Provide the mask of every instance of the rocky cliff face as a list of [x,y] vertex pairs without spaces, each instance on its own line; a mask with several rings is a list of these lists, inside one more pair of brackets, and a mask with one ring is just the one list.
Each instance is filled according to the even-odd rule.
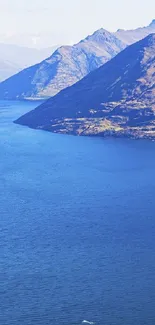
[[27,98],[32,99],[48,98],[55,95],[61,90],[75,83],[92,71],[99,67],[120,52],[125,46],[116,36],[102,29],[97,31],[79,43],[73,46],[65,46],[61,47],[57,50],[47,59],[38,64],[23,70],[23,71],[12,77],[0,84],[0,99],[23,99]]
[[34,128],[39,128],[54,132],[82,135],[104,135],[143,137],[155,137],[155,34],[152,34],[144,39],[128,47],[114,58],[98,69],[94,71],[73,86],[66,89],[47,101],[39,107],[33,111],[20,118],[15,122]]

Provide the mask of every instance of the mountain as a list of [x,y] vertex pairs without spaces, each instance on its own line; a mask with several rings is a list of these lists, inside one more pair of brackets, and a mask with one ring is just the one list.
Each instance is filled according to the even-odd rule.
[[[2,87],[0,98],[9,98],[13,99],[20,98],[49,98],[64,88],[71,85],[81,79],[91,71],[109,60],[127,46],[140,40],[152,33],[155,33],[155,19],[148,26],[131,30],[123,30],[119,29],[116,33],[111,34],[103,29],[101,29],[81,42],[73,46],[65,46],[58,49],[53,57],[51,55],[59,46],[43,48],[43,44],[51,44],[51,33],[18,35],[10,34],[0,34],[0,39],[5,43],[0,43],[0,82],[9,78],[26,68],[32,66],[30,70],[24,71],[23,74],[18,76],[18,78],[12,79],[10,85],[10,79],[8,84],[4,84]],[[31,47],[23,46],[19,46],[12,44],[8,44],[8,42],[15,42],[18,44],[28,45]],[[24,75],[24,83],[22,89],[18,88],[18,83],[20,84]],[[41,62],[41,66],[33,67],[34,65]],[[17,88],[13,87],[14,81],[17,82]],[[25,83],[29,87],[25,89]],[[88,52],[88,57],[84,58]],[[37,49],[37,47],[41,47],[41,49]],[[90,68],[91,61],[93,61],[91,66]],[[9,87],[11,87],[11,93],[9,88]]]
[[47,48],[39,50],[38,49],[28,48],[10,44],[6,44],[0,43],[0,81],[2,81],[17,73],[25,68],[29,66],[40,62],[48,56],[52,54],[56,49],[55,47]]
[[95,135],[104,136],[108,135],[134,137],[155,137],[155,34],[151,34],[144,39],[128,47],[110,61],[91,73],[74,85],[62,91],[58,94],[44,103],[39,107],[18,119],[16,123],[39,129],[47,130],[53,132],[82,135]]
[[127,30],[119,29],[114,35],[127,45],[130,45],[140,40],[141,40],[150,34],[155,33],[155,18],[148,26],[135,29],[136,30]]
[[61,90],[75,83],[89,73],[99,67],[120,52],[125,46],[121,41],[117,39],[115,35],[103,29],[100,29],[79,43],[73,46],[63,46],[56,50],[50,57],[38,64],[23,70],[21,72],[5,81],[0,84],[0,99],[35,99],[48,98],[55,95]]

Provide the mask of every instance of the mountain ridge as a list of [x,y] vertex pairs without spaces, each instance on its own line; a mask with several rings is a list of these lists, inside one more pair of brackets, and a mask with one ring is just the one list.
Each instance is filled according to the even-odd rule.
[[151,23],[147,26],[141,27],[134,29],[129,30],[119,29],[114,33],[115,36],[122,41],[127,45],[130,45],[140,40],[141,40],[146,37],[150,34],[155,33],[155,19],[153,19]]
[[54,97],[49,100],[33,111],[18,119],[16,123],[29,126],[35,128],[42,129],[54,132],[82,135],[109,135],[122,136],[145,137],[155,137],[155,34],[151,34],[144,39],[128,47],[104,65],[91,73],[76,84],[62,91]]
[[35,65],[24,70],[0,84],[0,99],[37,99],[48,98],[53,96],[61,90],[75,83],[93,70],[94,70],[109,60],[126,47],[115,35],[103,29],[100,29],[73,46],[61,46],[49,57],[43,61],[39,65]]
[[[123,30],[119,30],[115,33],[111,33],[102,28],[89,35],[78,43],[72,46],[68,45],[59,47],[54,53],[51,53],[50,49],[41,50],[33,49],[25,49],[25,53],[22,52],[22,48],[18,47],[19,51],[10,50],[6,52],[5,63],[3,59],[0,66],[1,78],[2,84],[0,84],[0,99],[46,99],[57,94],[61,90],[75,83],[91,72],[105,63],[129,45],[143,38],[152,32],[155,32],[155,20],[151,20],[153,21],[147,26],[127,31]],[[0,45],[0,59],[5,55],[1,44]],[[12,53],[12,59],[11,61],[9,54]],[[49,55],[45,56],[46,50]],[[34,59],[34,50],[36,54]],[[8,60],[11,64],[7,64]],[[12,45],[4,45],[7,46],[14,46]]]

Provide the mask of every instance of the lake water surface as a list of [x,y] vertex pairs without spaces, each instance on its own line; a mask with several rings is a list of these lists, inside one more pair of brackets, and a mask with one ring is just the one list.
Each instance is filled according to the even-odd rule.
[[11,123],[23,113],[35,107],[37,103],[19,102],[0,102],[0,261],[0,325],[80,325],[84,319],[93,322],[97,325],[155,325],[155,142],[127,140],[79,137],[58,135],[34,130]]

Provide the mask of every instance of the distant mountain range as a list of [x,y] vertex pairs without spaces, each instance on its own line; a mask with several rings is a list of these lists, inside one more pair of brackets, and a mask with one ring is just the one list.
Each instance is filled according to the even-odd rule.
[[15,122],[34,128],[46,130],[53,132],[81,135],[117,136],[138,137],[155,137],[155,34],[151,34],[144,39],[128,47],[111,60],[90,74],[74,85],[62,91],[58,94],[44,103],[39,107],[20,118]]
[[6,44],[0,43],[0,81],[4,81],[6,79],[22,70],[27,67],[35,64],[40,62],[48,56],[52,54],[56,49],[55,47],[47,48],[39,50],[37,49],[23,47],[11,44]]
[[145,27],[141,27],[133,30],[127,30],[119,29],[114,35],[127,45],[130,45],[144,38],[150,34],[153,33],[155,33],[155,18],[149,25]]
[[36,49],[43,49],[53,47],[58,47],[57,44],[53,43],[55,38],[55,32],[50,31],[30,32],[20,32],[20,30],[7,32],[1,30],[0,33],[0,43],[11,45],[15,45],[15,44],[20,47]]
[[[53,54],[53,49],[49,48],[44,50],[39,50],[30,48],[15,47],[12,45],[0,45],[0,80],[8,79],[0,84],[0,99],[46,99],[57,94],[58,92],[82,79],[85,76],[108,61],[130,44],[142,39],[146,36],[155,31],[155,20],[153,20],[149,26],[128,31],[123,30],[119,30],[115,33],[111,33],[103,29],[98,30],[94,34],[89,36],[77,44],[72,46],[65,46],[59,47]],[[40,62],[34,66],[33,64]]]
[[[13,44],[18,44],[18,46],[29,48],[40,49],[48,48],[51,47],[51,43],[54,38],[55,40],[55,33],[51,31],[47,32],[47,31],[35,33],[21,33],[18,31],[17,33],[11,32],[10,33],[0,32],[0,43],[10,44],[15,45]],[[144,27],[140,27],[136,29],[131,30],[127,30],[119,29],[116,33],[115,31],[114,35],[119,38],[125,43],[129,45],[145,37],[149,34],[155,32],[155,20],[153,20],[149,25]]]
[[0,99],[35,99],[48,98],[55,95],[61,90],[77,82],[89,73],[102,65],[113,57],[118,53],[125,48],[125,45],[113,34],[103,29],[100,29],[77,44],[73,46],[63,46],[54,52],[50,57],[38,64],[24,70],[5,81],[0,84]]

